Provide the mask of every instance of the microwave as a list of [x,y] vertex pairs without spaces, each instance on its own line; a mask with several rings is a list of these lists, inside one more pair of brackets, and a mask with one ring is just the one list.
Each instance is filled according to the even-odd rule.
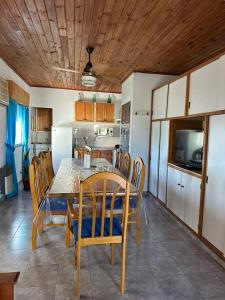
[[100,136],[113,136],[113,128],[97,128],[97,135]]

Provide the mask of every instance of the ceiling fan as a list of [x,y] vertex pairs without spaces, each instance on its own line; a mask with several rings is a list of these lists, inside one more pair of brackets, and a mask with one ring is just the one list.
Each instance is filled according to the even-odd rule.
[[[92,70],[93,66],[91,62],[91,55],[94,50],[94,48],[92,47],[87,47],[86,50],[88,54],[88,61],[82,73],[80,71],[71,69],[57,67],[53,67],[53,69],[60,71],[68,72],[77,73],[81,74],[81,82],[83,86],[88,87],[94,87],[96,84],[97,79],[98,79],[112,83],[121,83],[117,79],[106,76],[96,75],[96,73]],[[104,68],[104,64],[97,64],[99,65]]]

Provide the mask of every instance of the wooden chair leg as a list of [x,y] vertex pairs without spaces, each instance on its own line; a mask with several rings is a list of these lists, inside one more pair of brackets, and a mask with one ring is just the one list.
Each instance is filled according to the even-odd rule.
[[125,288],[125,274],[126,258],[126,245],[124,242],[122,245],[122,250],[121,265],[121,294],[124,294]]
[[32,250],[33,252],[36,248],[37,233],[37,228],[36,224],[33,223],[32,226]]
[[127,224],[129,232],[131,232],[131,223],[129,223],[129,221],[132,221],[133,212],[131,208],[129,211],[128,219],[128,224]]
[[111,264],[114,265],[115,263],[115,244],[111,244]]
[[74,268],[76,271],[77,267],[77,247],[75,243],[74,256]]
[[76,262],[77,260],[77,283],[76,290],[77,298],[80,299],[80,246],[78,246],[77,249]]
[[136,210],[136,241],[137,245],[140,245],[141,239],[141,231],[140,216],[140,210],[138,207]]
[[67,215],[66,229],[65,242],[67,250],[70,246],[70,228],[69,219]]

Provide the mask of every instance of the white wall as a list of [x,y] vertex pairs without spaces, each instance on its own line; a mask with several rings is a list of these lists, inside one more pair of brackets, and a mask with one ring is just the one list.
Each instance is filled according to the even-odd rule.
[[[0,58],[0,76],[7,80],[12,80],[29,93],[30,88],[28,84],[18,75]],[[6,129],[6,107],[1,107],[0,105],[0,167],[4,165],[5,163],[5,149]],[[22,164],[22,151],[21,147],[17,147],[15,151],[16,168],[18,180],[19,182],[22,178],[21,179]]]
[[133,83],[134,77],[134,73],[132,73],[122,84],[122,96],[121,103],[122,105],[126,103],[131,101],[133,97],[133,90],[134,86]]
[[[57,126],[66,125],[74,122],[75,118],[75,107],[74,102],[78,100],[80,91],[74,90],[69,90],[49,88],[42,88],[30,87],[30,106],[35,107],[44,107],[53,109],[53,126]],[[99,93],[83,91],[84,99],[92,99],[94,93],[97,97],[97,101],[107,101],[109,93]],[[120,105],[121,103],[121,94],[114,94],[110,93],[112,96],[112,101]]]
[[133,73],[122,85],[122,104],[131,101],[131,109],[130,132],[130,136],[129,149],[132,160],[139,156],[141,156],[145,163],[146,167],[145,187],[145,191],[149,190],[148,189],[148,178],[149,152],[150,130],[150,116],[144,115],[134,115],[135,111],[140,111],[151,112],[151,106],[152,90],[156,88],[156,87],[172,78],[172,76],[164,75],[153,74],[137,73]]

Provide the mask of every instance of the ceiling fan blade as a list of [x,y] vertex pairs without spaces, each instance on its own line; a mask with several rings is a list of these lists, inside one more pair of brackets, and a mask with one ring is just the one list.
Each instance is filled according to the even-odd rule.
[[76,70],[63,68],[57,67],[53,67],[54,70],[66,72],[77,73],[81,73],[81,72]]

